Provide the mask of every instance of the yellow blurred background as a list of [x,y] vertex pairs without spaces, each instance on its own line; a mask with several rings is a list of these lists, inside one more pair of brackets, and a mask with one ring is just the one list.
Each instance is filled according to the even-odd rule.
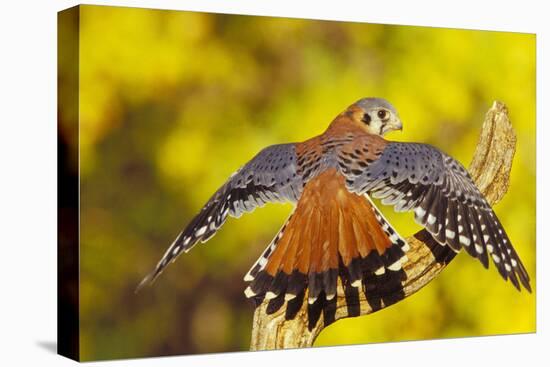
[[[285,220],[291,205],[269,205],[237,220],[229,219],[223,229],[205,245],[200,245],[171,265],[152,286],[134,295],[136,284],[153,268],[173,239],[230,174],[265,146],[285,142],[300,141],[323,132],[334,116],[360,97],[381,96],[395,104],[404,123],[404,132],[391,134],[388,139],[431,143],[468,165],[477,141],[480,124],[495,98],[508,106],[518,139],[509,192],[495,209],[529,272],[535,289],[535,35],[523,34],[228,15],[95,6],[80,7],[80,147],[81,179],[81,359],[86,360],[245,350],[249,347],[253,306],[244,296],[243,276]],[[412,297],[372,315],[338,321],[320,333],[316,346],[531,332],[535,331],[535,293],[517,292],[510,283],[504,283],[493,266],[488,270],[462,252],[439,277]],[[384,210],[404,237],[418,230],[410,215],[395,214],[391,210]],[[63,24],[59,32],[77,32],[76,24]]]

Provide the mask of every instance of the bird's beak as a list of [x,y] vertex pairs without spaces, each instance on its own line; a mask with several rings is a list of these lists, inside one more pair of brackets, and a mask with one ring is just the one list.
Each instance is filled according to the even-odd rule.
[[396,119],[392,124],[392,128],[393,130],[397,130],[402,131],[403,129],[403,125],[400,119]]
[[383,129],[382,134],[383,135],[389,132],[398,130],[401,131],[403,130],[403,126],[399,118],[390,121],[385,125]]

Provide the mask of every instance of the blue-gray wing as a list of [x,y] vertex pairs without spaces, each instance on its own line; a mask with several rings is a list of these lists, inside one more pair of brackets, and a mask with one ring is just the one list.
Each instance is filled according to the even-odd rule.
[[202,209],[176,238],[157,265],[154,271],[141,282],[140,286],[153,281],[169,263],[174,261],[180,253],[189,251],[195,244],[209,240],[225,222],[228,216],[239,217],[244,213],[253,211],[256,207],[260,207],[269,202],[296,202],[300,197],[303,186],[302,178],[298,173],[295,144],[281,144],[265,148],[250,161],[234,173],[214,194],[207,202]]
[[457,252],[463,247],[471,255],[479,259],[487,268],[489,254],[504,279],[509,279],[519,289],[518,277],[526,289],[530,290],[529,277],[500,222],[483,195],[476,186],[465,168],[453,158],[434,147],[426,144],[390,142],[379,153],[377,158],[368,162],[352,162],[343,170],[349,190],[358,194],[369,194],[386,205],[392,205],[397,212],[414,210],[415,220],[427,229],[440,244],[449,246]]

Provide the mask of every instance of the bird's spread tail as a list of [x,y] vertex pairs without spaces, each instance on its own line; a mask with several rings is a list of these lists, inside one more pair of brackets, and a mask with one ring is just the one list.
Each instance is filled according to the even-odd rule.
[[245,292],[247,297],[264,296],[269,299],[275,298],[283,294],[286,300],[292,299],[306,289],[308,300],[311,304],[323,295],[328,301],[335,296],[339,277],[341,282],[348,282],[354,287],[361,287],[367,274],[381,275],[387,271],[399,271],[407,258],[404,253],[408,250],[408,245],[389,224],[369,199],[347,191],[343,178],[332,169],[315,178],[307,184],[295,210],[275,238],[244,278],[250,283]]

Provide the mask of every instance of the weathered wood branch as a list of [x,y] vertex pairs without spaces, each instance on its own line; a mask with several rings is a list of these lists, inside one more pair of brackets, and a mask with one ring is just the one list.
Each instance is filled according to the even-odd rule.
[[[384,287],[378,287],[353,294],[339,282],[337,296],[333,302],[332,307],[327,304],[323,306],[324,310],[312,319],[313,308],[307,304],[307,295],[300,302],[290,317],[286,307],[273,307],[273,301],[264,301],[255,309],[250,350],[259,350],[306,347],[311,346],[322,329],[338,319],[369,314],[401,300],[413,294],[436,277],[455,255],[449,248],[438,245],[424,229],[407,239],[411,248],[407,254],[409,260],[404,266],[400,279],[388,279]],[[516,144],[516,135],[510,123],[505,105],[500,102],[495,102],[486,115],[473,159],[469,169],[472,177],[489,202],[493,205],[501,199],[508,189],[510,172]]]

